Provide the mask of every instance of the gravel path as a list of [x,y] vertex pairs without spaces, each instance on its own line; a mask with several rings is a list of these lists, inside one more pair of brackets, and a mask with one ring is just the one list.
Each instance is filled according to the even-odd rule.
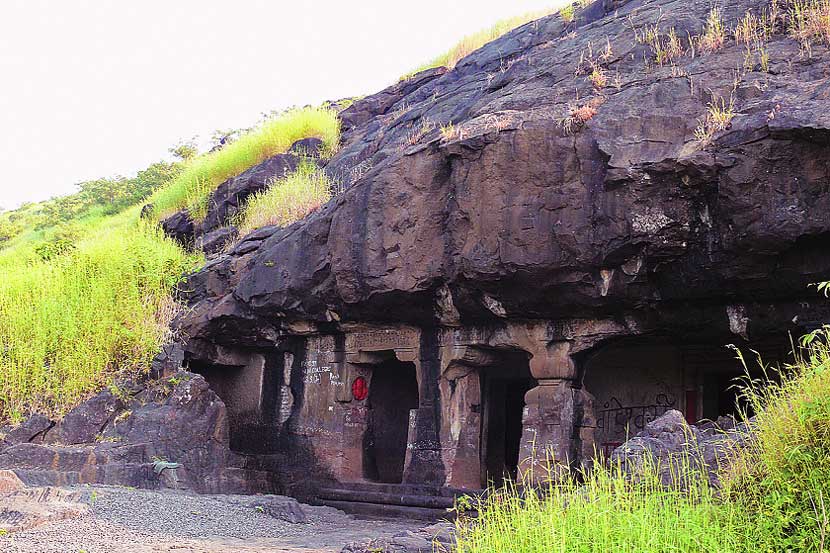
[[47,523],[32,529],[0,537],[0,551],[12,553],[154,553],[161,552],[194,553],[234,552],[245,553],[319,552],[339,553],[345,544],[372,538],[385,538],[408,531],[418,531],[424,523],[401,521],[376,521],[358,520],[332,508],[301,506],[308,523],[290,523],[273,517],[250,505],[255,496],[201,496],[175,492],[142,490],[103,486],[84,489],[84,501],[91,506],[91,514],[75,519]]

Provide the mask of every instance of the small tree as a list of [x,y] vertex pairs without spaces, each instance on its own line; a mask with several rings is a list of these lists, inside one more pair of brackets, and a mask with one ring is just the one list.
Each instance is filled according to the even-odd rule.
[[167,150],[173,155],[173,156],[182,161],[187,161],[197,156],[199,152],[196,143],[196,137],[195,137],[187,141],[181,141]]

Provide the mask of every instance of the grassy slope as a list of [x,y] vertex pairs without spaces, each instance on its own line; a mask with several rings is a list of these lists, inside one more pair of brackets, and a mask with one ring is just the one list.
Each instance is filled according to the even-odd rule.
[[402,79],[408,78],[418,72],[437,67],[453,68],[462,59],[474,51],[512,30],[531,21],[538,19],[556,12],[558,7],[544,10],[533,11],[500,20],[490,27],[464,37],[447,51],[403,76]]
[[0,406],[4,415],[14,419],[33,409],[55,413],[76,402],[91,390],[104,385],[107,377],[118,371],[136,371],[146,368],[153,353],[166,336],[169,319],[175,309],[170,297],[171,288],[184,272],[194,268],[198,260],[161,235],[155,226],[139,219],[139,208],[135,207],[115,216],[107,217],[90,216],[77,223],[80,235],[70,250],[44,261],[36,250],[45,240],[31,235],[22,237],[0,253],[0,344]]
[[[106,206],[96,207],[65,223],[36,230],[32,226],[43,223],[38,205],[28,206],[16,214],[27,228],[0,248],[0,405],[0,420],[16,420],[33,410],[59,415],[118,374],[139,372],[147,368],[151,359],[168,336],[168,323],[178,307],[171,297],[177,280],[200,265],[202,257],[187,252],[162,234],[155,222],[140,219],[140,203],[112,216],[105,216]],[[186,206],[197,216],[204,213],[210,191],[219,183],[286,149],[296,140],[313,136],[322,138],[330,153],[339,143],[339,123],[334,112],[325,108],[301,108],[269,120],[223,149],[192,160],[182,172],[151,197],[157,217]],[[274,214],[252,209],[250,221],[289,223],[328,199],[328,188],[309,201],[305,188],[279,186],[282,215],[275,221]],[[255,202],[275,209],[278,204]]]
[[336,149],[339,141],[339,121],[334,111],[325,107],[307,107],[289,111],[281,116],[272,119],[218,151],[201,156],[195,160],[171,183],[152,196],[151,201],[155,207],[157,216],[161,218],[173,212],[186,207],[195,219],[203,218],[208,207],[207,203],[210,193],[225,180],[236,175],[276,154],[285,152],[293,142],[304,138],[313,137],[321,138],[329,154]]

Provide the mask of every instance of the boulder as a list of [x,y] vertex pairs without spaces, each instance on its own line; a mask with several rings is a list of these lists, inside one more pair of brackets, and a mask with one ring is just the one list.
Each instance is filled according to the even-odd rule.
[[119,410],[125,407],[122,399],[113,394],[111,390],[104,390],[78,406],[72,410],[52,428],[45,434],[44,443],[51,444],[74,445],[94,442]]
[[663,486],[685,485],[680,479],[691,472],[697,475],[705,475],[711,485],[717,486],[722,472],[727,469],[734,457],[751,439],[751,426],[745,423],[736,423],[730,416],[722,419],[723,428],[712,422],[705,422],[700,425],[689,425],[678,410],[671,410],[646,425],[644,430],[615,449],[611,455],[610,461],[618,464],[627,474],[636,479],[646,470],[657,466]]
[[194,238],[195,225],[187,209],[183,209],[174,213],[161,221],[161,227],[166,234],[183,246],[188,247],[193,246]]
[[311,137],[295,141],[288,150],[288,153],[301,157],[320,158],[323,153],[324,143],[321,139],[315,137]]
[[0,428],[0,446],[5,445],[33,442],[37,443],[42,442],[45,434],[54,424],[50,419],[40,414],[34,414],[18,425],[8,425]]
[[237,237],[238,233],[237,229],[232,226],[223,226],[199,236],[196,241],[196,247],[205,253],[206,255],[211,256],[222,253],[228,245]]
[[[117,386],[120,398],[106,390],[78,406],[48,432],[44,443],[21,443],[0,447],[0,469],[12,470],[25,484],[33,486],[61,486],[92,483],[150,488],[166,487],[213,493],[224,492],[275,491],[270,475],[244,468],[245,459],[230,452],[226,407],[201,376],[181,371],[167,378],[141,383],[123,383]],[[179,465],[175,470],[156,470],[160,464]]]
[[299,502],[293,498],[282,496],[265,496],[256,499],[248,503],[250,507],[260,511],[270,516],[293,524],[302,523],[307,523],[308,519],[305,512]]
[[44,523],[85,516],[90,510],[88,506],[81,502],[81,493],[48,487],[44,488],[18,489],[5,492],[0,488],[0,533],[4,534],[29,529]]

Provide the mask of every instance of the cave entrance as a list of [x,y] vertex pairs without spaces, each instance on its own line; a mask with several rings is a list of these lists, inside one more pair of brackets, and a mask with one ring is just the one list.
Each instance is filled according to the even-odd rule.
[[483,403],[483,410],[480,455],[482,471],[481,480],[482,486],[494,485],[501,486],[508,480],[515,481],[517,477],[523,427],[523,418],[525,403],[525,394],[538,383],[531,377],[527,354],[510,352],[502,355],[499,364],[482,370],[480,374]]
[[372,367],[370,389],[368,399],[369,416],[368,427],[364,435],[364,477],[368,480],[384,483],[401,483],[405,464],[409,431],[410,410],[418,408],[419,396],[415,364],[411,362],[402,362],[395,359],[382,362]]
[[269,453],[275,446],[276,439],[277,391],[277,381],[265,356],[260,354],[240,354],[237,359],[233,359],[233,364],[225,364],[191,361],[189,365],[190,370],[202,375],[212,389],[225,405],[228,416],[230,447],[233,451],[244,453]]

